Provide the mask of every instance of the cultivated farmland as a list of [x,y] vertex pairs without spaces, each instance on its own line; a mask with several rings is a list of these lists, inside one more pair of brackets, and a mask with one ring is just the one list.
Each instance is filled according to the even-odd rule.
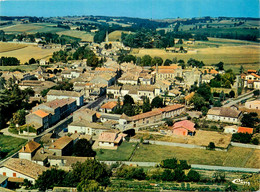
[[[38,59],[43,59],[41,58],[47,59],[51,56],[54,51],[58,51],[60,49],[42,49],[36,46],[30,45],[26,46],[26,47],[14,50],[15,49],[8,51],[4,52],[0,52],[0,58],[1,56],[10,57],[14,57],[18,58],[21,62],[21,64],[28,62],[29,59],[33,57],[33,58]],[[4,44],[9,46],[9,43],[6,43]]]
[[27,47],[27,45],[23,44],[10,43],[0,42],[0,53],[11,51],[17,50],[20,49]]
[[60,35],[65,35],[73,37],[79,38],[83,41],[88,41],[93,42],[93,35],[90,33],[89,33],[82,31],[72,30],[68,30],[70,31],[64,31],[56,33]]

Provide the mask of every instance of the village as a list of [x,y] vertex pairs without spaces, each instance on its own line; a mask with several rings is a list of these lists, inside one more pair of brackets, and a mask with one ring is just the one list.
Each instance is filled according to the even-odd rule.
[[[76,43],[53,43],[44,32],[40,38],[24,37],[19,39],[14,36],[14,40],[4,43],[22,45],[33,44],[37,49],[54,51],[47,57],[35,60],[32,52],[30,60],[23,65],[31,67],[29,71],[16,68],[0,71],[0,187],[0,191],[86,191],[115,191],[119,190],[128,191],[134,185],[133,189],[146,190],[173,190],[224,191],[236,191],[238,185],[243,184],[243,190],[256,189],[259,171],[260,109],[260,70],[253,67],[245,69],[241,65],[239,73],[225,67],[220,58],[219,63],[208,65],[191,57],[185,61],[176,57],[167,59],[147,54],[141,56],[134,53],[136,48],[131,47],[119,40],[111,40],[107,30],[104,41],[99,43],[83,40]],[[164,53],[189,55],[199,53],[198,49],[189,46],[199,46],[194,38],[180,38],[171,39],[174,46],[160,49]],[[9,66],[3,64],[15,59],[1,56],[1,66]],[[58,26],[65,28],[70,24],[75,27],[75,23],[65,22]],[[225,178],[224,171],[233,172]],[[146,51],[145,47],[140,47],[139,51]],[[89,177],[85,174],[90,170],[92,171]],[[99,29],[91,29],[95,34]],[[22,19],[23,24],[30,22]],[[140,184],[145,188],[137,188]],[[153,44],[158,40],[152,39]]]

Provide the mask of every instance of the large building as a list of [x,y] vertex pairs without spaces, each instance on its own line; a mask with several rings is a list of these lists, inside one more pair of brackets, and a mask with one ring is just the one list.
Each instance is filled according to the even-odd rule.
[[47,95],[47,100],[48,102],[56,99],[75,99],[77,104],[77,106],[82,106],[84,102],[83,94],[73,91],[56,90],[50,90]]
[[230,108],[231,107],[214,107],[210,109],[207,114],[207,119],[213,121],[217,121],[229,123],[238,124],[240,123],[240,120],[242,116],[242,112],[238,110]]

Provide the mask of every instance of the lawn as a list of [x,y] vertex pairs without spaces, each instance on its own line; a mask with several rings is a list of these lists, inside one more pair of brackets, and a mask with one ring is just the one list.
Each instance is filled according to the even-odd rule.
[[96,150],[97,153],[96,158],[101,161],[125,161],[129,160],[130,157],[134,149],[135,149],[136,143],[123,142],[118,148],[117,150],[100,149]]
[[18,151],[22,146],[23,145],[27,142],[27,140],[19,138],[17,138],[9,136],[0,135],[0,151],[8,154],[6,155],[9,156]]
[[245,164],[248,160],[248,158],[250,163],[250,158],[254,158],[254,153],[252,153],[253,149],[242,148],[236,147],[231,147],[228,152],[222,151],[213,151],[201,149],[193,149],[177,147],[168,146],[154,145],[140,145],[136,151],[133,157],[132,161],[140,161],[159,162],[164,159],[175,157],[179,159],[187,160],[189,164],[201,164],[210,165],[227,166],[244,167],[259,168],[259,164],[254,163]]

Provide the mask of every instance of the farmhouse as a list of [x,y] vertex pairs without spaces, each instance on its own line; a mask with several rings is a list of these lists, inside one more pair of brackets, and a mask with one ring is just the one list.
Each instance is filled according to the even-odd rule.
[[182,121],[181,121],[174,123],[175,124],[171,127],[169,128],[172,130],[172,134],[175,135],[180,135],[185,136],[189,135],[193,136],[195,132],[195,126],[194,128],[195,124],[194,123],[188,120],[184,120]]
[[127,135],[119,132],[120,131],[114,130],[108,130],[110,131],[105,131],[100,134],[98,140],[97,139],[99,148],[112,149],[117,149],[117,148],[121,143]]
[[238,110],[230,108],[231,107],[214,107],[210,109],[207,114],[207,118],[208,120],[224,122],[237,124],[240,123],[240,119],[242,115],[242,112]]
[[26,159],[10,158],[4,164],[0,166],[0,174],[1,174],[10,178],[18,178],[27,179],[33,183],[34,185],[36,178],[37,180],[38,176],[42,174],[42,172],[47,170],[47,168],[45,167],[30,161]]

